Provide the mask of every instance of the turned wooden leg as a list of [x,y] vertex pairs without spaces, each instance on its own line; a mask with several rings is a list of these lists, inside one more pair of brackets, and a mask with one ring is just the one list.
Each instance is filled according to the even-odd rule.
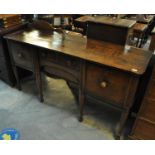
[[126,109],[122,112],[121,117],[119,123],[118,123],[116,128],[114,137],[117,139],[120,139],[121,134],[122,136],[123,129],[127,120],[129,113],[129,109],[130,108]]
[[20,92],[22,90],[21,83],[19,76],[18,69],[16,66],[13,66],[13,69],[14,73],[17,83],[17,87]]

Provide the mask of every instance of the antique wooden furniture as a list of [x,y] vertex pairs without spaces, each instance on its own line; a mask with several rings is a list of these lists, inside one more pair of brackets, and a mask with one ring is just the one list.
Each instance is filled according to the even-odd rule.
[[[145,95],[144,97],[139,111],[131,133],[130,136],[131,139],[136,139],[151,140],[155,140],[155,65],[154,65],[151,77],[145,93]],[[155,62],[155,58],[153,61]]]
[[131,20],[121,19],[108,17],[102,16],[97,16],[93,18],[95,19],[91,19],[88,21],[87,36],[89,38],[106,41],[107,42],[109,42],[121,45],[125,45],[127,41],[128,36],[132,34],[132,29],[136,22]]
[[136,36],[137,40],[136,43],[136,47],[141,47],[143,41],[142,41],[146,30],[147,28],[147,24],[140,23],[136,23],[133,28],[133,37],[135,38]]
[[17,14],[0,14],[0,27],[3,28],[7,28],[19,25],[23,22],[22,21],[21,15]]
[[87,22],[91,19],[95,19],[90,15],[84,15],[86,16],[82,16],[74,20],[74,24],[75,28],[79,28],[83,29],[83,32],[81,32],[85,35],[86,35],[87,27]]
[[143,38],[141,42],[140,47],[145,44],[152,30],[155,25],[155,16],[153,15],[144,15],[148,17],[147,18],[143,20],[144,19],[139,20],[139,18],[138,20],[136,16],[138,15],[134,15],[132,16],[127,17],[128,20],[134,20],[138,23],[147,24],[147,27],[143,35]]
[[[26,27],[26,24],[22,24],[20,25],[7,28],[0,28],[0,79],[1,79],[7,83],[12,86],[14,85],[16,81],[12,70],[11,62],[9,53],[6,42],[3,37],[5,35],[16,31],[20,29],[24,29],[22,28]],[[21,77],[22,75],[24,73],[21,73]]]
[[155,28],[154,28],[151,33],[151,40],[149,48],[149,50],[154,51],[155,49]]
[[128,49],[124,49],[124,46],[119,45],[102,41],[98,41],[93,39],[88,39],[82,36],[81,34],[68,31],[48,33],[46,33],[36,30],[26,29],[28,30],[19,31],[10,35],[5,36],[9,47],[10,52],[12,55],[12,59],[14,71],[16,75],[17,80],[19,89],[20,89],[20,81],[16,70],[16,66],[22,67],[32,71],[36,76],[36,81],[40,96],[40,100],[43,101],[42,87],[41,80],[41,71],[49,76],[54,77],[65,79],[67,82],[71,82],[78,89],[78,93],[80,109],[80,115],[79,120],[82,121],[83,115],[84,104],[87,98],[87,96],[91,96],[96,99],[100,100],[102,103],[106,101],[107,103],[119,108],[122,112],[118,127],[116,134],[118,137],[121,133],[124,125],[126,121],[135,96],[139,79],[144,73],[150,60],[152,53],[144,51],[145,50],[134,48]]

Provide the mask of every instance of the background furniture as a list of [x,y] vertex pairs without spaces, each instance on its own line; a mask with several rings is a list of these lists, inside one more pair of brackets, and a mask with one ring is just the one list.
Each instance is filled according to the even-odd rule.
[[[7,34],[12,33],[20,29],[26,28],[27,24],[20,24],[20,25],[7,28],[0,28],[0,79],[1,79],[7,83],[12,86],[14,86],[16,81],[15,78],[14,73],[13,75],[12,67],[11,63],[10,56],[8,49],[7,44],[3,37],[3,36]],[[22,77],[26,76],[27,73],[23,72],[23,70],[21,70],[19,71],[20,77]]]
[[131,139],[135,139],[150,140],[154,140],[155,138],[155,58],[152,60],[154,64],[152,74],[148,85],[147,88],[145,95],[143,99],[142,104],[138,113],[138,115],[135,122],[131,133],[130,136]]
[[87,36],[89,38],[100,40],[117,44],[122,45],[124,46],[127,42],[128,37],[132,34],[132,29],[136,22],[131,20],[121,19],[108,17],[102,16],[97,16],[92,19],[88,21]]
[[136,23],[133,28],[133,39],[136,38],[137,38],[136,45],[136,47],[141,47],[141,46],[143,42],[144,36],[147,28],[147,24],[140,23]]
[[155,49],[155,26],[151,33],[151,40],[149,48],[149,50],[154,51]]

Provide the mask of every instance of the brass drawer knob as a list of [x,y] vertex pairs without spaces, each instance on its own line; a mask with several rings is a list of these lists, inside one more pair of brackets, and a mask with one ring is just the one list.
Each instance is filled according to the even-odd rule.
[[107,86],[107,82],[106,81],[102,81],[100,84],[100,85],[102,88],[106,88]]

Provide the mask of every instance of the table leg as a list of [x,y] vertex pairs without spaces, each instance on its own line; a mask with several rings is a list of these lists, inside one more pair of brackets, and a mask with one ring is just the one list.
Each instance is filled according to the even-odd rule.
[[43,94],[42,85],[42,81],[40,68],[39,57],[37,53],[34,53],[34,63],[35,61],[34,66],[34,70],[35,74],[36,84],[38,89],[39,97],[40,102],[44,102]]
[[123,130],[123,129],[127,120],[129,113],[130,109],[129,111],[130,108],[125,109],[122,113],[121,116],[119,123],[118,123],[116,128],[114,137],[117,139],[120,139],[121,134],[122,136]]
[[85,101],[85,67],[86,69],[85,61],[81,61],[81,68],[80,66],[81,70],[80,75],[80,80],[79,95],[79,100],[80,112],[79,121],[82,122],[83,120],[83,113]]

